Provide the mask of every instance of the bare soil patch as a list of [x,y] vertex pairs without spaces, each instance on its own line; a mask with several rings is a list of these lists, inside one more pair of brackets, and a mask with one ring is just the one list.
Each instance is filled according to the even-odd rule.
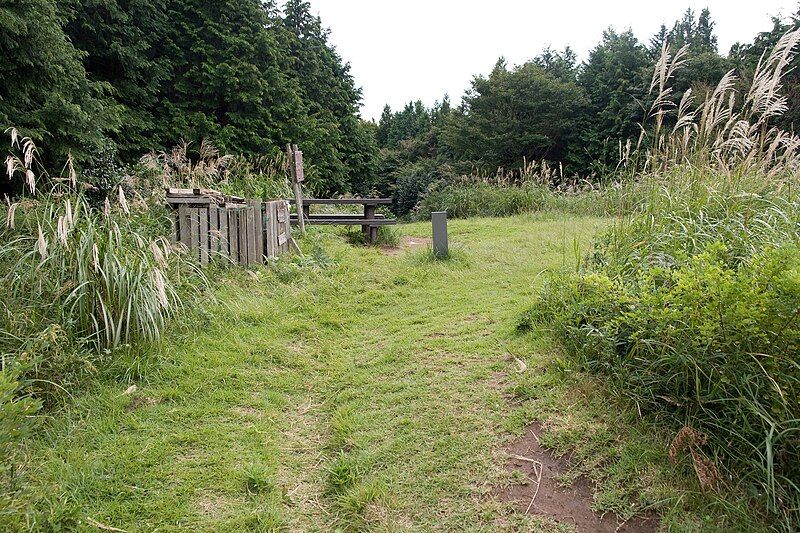
[[381,247],[381,251],[386,255],[393,256],[398,256],[408,250],[412,250],[432,246],[432,239],[422,237],[404,236],[401,240],[399,247]]
[[219,518],[224,515],[227,510],[231,507],[231,503],[225,496],[209,494],[202,494],[197,503],[197,504],[202,514],[215,518]]
[[513,484],[509,486],[496,488],[494,494],[501,502],[513,502],[519,510],[527,514],[544,516],[559,523],[574,527],[578,532],[605,533],[623,532],[634,533],[655,533],[658,529],[658,520],[654,514],[633,518],[623,523],[611,514],[601,515],[592,510],[594,487],[590,479],[580,478],[572,486],[564,487],[557,481],[558,476],[568,471],[568,465],[565,460],[555,457],[552,452],[542,447],[539,440],[542,425],[535,423],[527,428],[524,436],[510,445],[505,451],[509,458],[505,466],[509,472],[519,472],[525,475],[529,481],[525,484]]

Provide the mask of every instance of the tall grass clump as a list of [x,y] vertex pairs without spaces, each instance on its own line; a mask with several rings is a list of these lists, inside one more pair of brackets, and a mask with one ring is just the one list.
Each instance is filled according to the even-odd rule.
[[[3,225],[0,231],[0,309],[3,319],[0,325],[0,344],[5,368],[15,366],[22,369],[20,376],[62,387],[70,368],[81,362],[90,366],[92,361],[125,345],[159,340],[166,322],[180,309],[182,289],[202,282],[202,276],[183,253],[162,236],[169,227],[168,220],[157,211],[128,201],[122,187],[118,187],[113,201],[107,197],[102,206],[95,206],[77,187],[76,174],[69,164],[67,178],[52,178],[36,167],[36,148],[28,138],[21,143],[12,131],[12,149],[7,159],[7,171],[9,179],[20,173],[26,176],[27,192],[13,201],[7,197],[0,210]],[[46,183],[36,190],[37,180]]]
[[630,168],[639,170],[625,188],[626,204],[637,206],[597,240],[591,253],[576,271],[551,275],[537,303],[524,317],[522,324],[547,324],[571,356],[587,370],[607,376],[613,389],[631,400],[641,414],[674,434],[669,457],[694,469],[703,491],[727,485],[756,501],[775,530],[795,531],[800,525],[800,197],[796,192],[800,172],[800,138],[771,124],[787,107],[780,80],[800,41],[800,31],[787,34],[771,54],[762,59],[746,95],[735,92],[736,73],[729,72],[705,100],[696,105],[690,92],[677,104],[672,104],[670,81],[683,62],[683,49],[673,55],[665,47],[651,86],[654,102]]
[[170,151],[156,152],[147,154],[141,158],[138,172],[134,174],[131,187],[144,193],[151,191],[160,196],[156,200],[163,200],[163,190],[168,187],[202,188],[214,189],[227,194],[251,198],[273,199],[290,197],[292,193],[287,180],[288,172],[286,157],[281,153],[274,157],[265,156],[252,158],[236,155],[221,155],[218,149],[208,141],[203,141],[195,151],[189,143],[184,142],[176,146]]
[[511,172],[500,169],[495,175],[487,176],[478,174],[466,175],[433,183],[425,193],[416,210],[415,217],[421,219],[429,219],[432,212],[445,210],[452,218],[486,217],[501,217],[549,210],[591,215],[605,214],[609,210],[604,197],[614,193],[599,190],[586,183],[571,183],[564,180],[555,169],[544,162],[526,162],[520,170]]

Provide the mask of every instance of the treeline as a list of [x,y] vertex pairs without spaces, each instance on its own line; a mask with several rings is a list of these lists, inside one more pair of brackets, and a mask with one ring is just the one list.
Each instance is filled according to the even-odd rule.
[[49,169],[61,168],[69,155],[85,170],[112,160],[130,164],[149,151],[169,150],[183,139],[198,147],[204,138],[224,152],[254,156],[275,155],[287,141],[299,143],[306,153],[315,187],[322,193],[346,192],[371,179],[376,148],[372,130],[358,116],[361,95],[346,64],[328,41],[328,33],[318,17],[312,15],[308,1],[288,0],[282,7],[272,0],[27,0],[0,4],[0,52],[4,59],[0,72],[0,126],[13,127],[35,140]]
[[[741,79],[750,79],[764,51],[768,53],[785,33],[800,26],[800,10],[788,20],[774,18],[772,28],[759,34],[752,43],[734,45],[727,55],[720,54],[710,11],[705,8],[698,16],[690,9],[669,29],[665,24],[648,43],[641,43],[630,30],[621,33],[609,29],[584,62],[578,64],[575,52],[569,48],[562,51],[548,49],[524,64],[510,67],[502,57],[487,76],[475,76],[459,107],[453,109],[447,97],[429,109],[417,100],[396,111],[386,107],[376,128],[379,149],[377,190],[382,194],[394,194],[401,215],[412,209],[432,183],[439,183],[464,173],[521,169],[526,161],[549,161],[560,170],[557,175],[564,179],[579,178],[600,181],[614,171],[628,150],[627,141],[637,142],[646,115],[658,91],[650,92],[654,66],[666,45],[674,52],[686,45],[685,64],[677,71],[670,97],[676,108],[688,90],[699,103],[729,70],[735,69]],[[790,108],[775,124],[791,132],[800,115],[800,61],[796,59],[784,81]]]
[[[774,19],[773,27],[748,44],[736,44],[725,56],[719,53],[712,17],[707,9],[697,15],[690,10],[670,27],[665,26],[645,44],[629,32],[608,31],[580,65],[573,50],[546,50],[520,66],[510,66],[502,57],[487,76],[475,76],[459,107],[452,106],[447,96],[430,108],[414,101],[398,111],[386,107],[378,123],[363,121],[357,113],[362,99],[347,65],[329,42],[327,29],[304,0],[218,0],[26,0],[0,4],[0,127],[13,127],[36,141],[47,169],[57,173],[70,155],[84,179],[100,181],[149,152],[168,151],[184,139],[197,151],[204,139],[225,152],[249,157],[276,156],[287,141],[298,143],[306,154],[308,185],[315,194],[376,194],[393,196],[398,214],[411,212],[430,186],[466,173],[521,169],[525,161],[548,161],[561,178],[601,180],[617,167],[628,139],[637,140],[645,114],[652,104],[650,85],[654,65],[665,44],[674,50],[687,45],[686,63],[678,72],[671,97],[676,105],[690,88],[699,101],[731,69],[736,69],[744,80],[750,77],[764,51],[771,49],[782,35],[800,24],[800,10],[788,20]],[[779,125],[790,131],[800,115],[800,71],[796,67],[784,80],[790,104]],[[0,179],[0,195],[14,185]]]

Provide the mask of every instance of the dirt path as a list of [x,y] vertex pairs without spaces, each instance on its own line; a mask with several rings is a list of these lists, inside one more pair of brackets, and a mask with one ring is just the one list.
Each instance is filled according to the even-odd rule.
[[579,533],[651,533],[657,531],[658,523],[656,516],[637,517],[622,523],[612,514],[600,515],[592,510],[594,491],[592,481],[582,477],[571,486],[565,488],[558,480],[558,476],[567,472],[569,466],[563,458],[556,458],[552,452],[543,448],[540,441],[541,428],[540,424],[531,424],[522,438],[512,443],[505,451],[509,458],[505,468],[511,472],[521,472],[527,478],[526,482],[496,489],[495,496],[505,502],[512,502],[518,510],[524,513],[546,517],[558,523],[574,527]]

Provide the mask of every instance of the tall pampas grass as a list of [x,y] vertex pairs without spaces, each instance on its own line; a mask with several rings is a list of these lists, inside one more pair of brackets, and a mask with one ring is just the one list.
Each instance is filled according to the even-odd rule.
[[[134,213],[121,186],[117,188],[115,201],[107,198],[102,209],[97,209],[74,186],[77,180],[72,162],[68,161],[65,167],[67,178],[51,183],[51,190],[45,194],[37,188],[35,180],[27,185],[29,195],[13,203],[7,197],[3,206],[5,223],[0,233],[0,281],[6,306],[14,306],[13,312],[39,317],[41,323],[56,324],[76,340],[89,343],[95,351],[110,350],[138,341],[154,341],[159,339],[168,320],[176,315],[181,307],[180,286],[206,283],[202,274],[180,247],[152,233],[152,212]],[[18,173],[32,172],[37,165],[37,148],[30,139],[22,139],[13,128],[10,133],[12,151],[7,158],[7,170],[10,178]],[[0,331],[7,340],[20,332]],[[4,351],[14,352],[13,346],[3,346]]]
[[682,48],[673,54],[665,45],[655,69],[650,88],[652,102],[638,143],[641,148],[647,147],[646,170],[664,172],[678,165],[688,164],[696,168],[705,168],[729,177],[756,174],[772,179],[795,179],[800,171],[800,140],[797,136],[772,125],[773,120],[787,110],[787,98],[783,91],[782,79],[800,44],[800,29],[783,36],[769,55],[764,55],[759,62],[747,93],[738,95],[736,88],[739,80],[734,71],[728,71],[703,101],[696,105],[694,94],[689,89],[677,106],[672,99],[671,80],[685,62],[686,49]]

